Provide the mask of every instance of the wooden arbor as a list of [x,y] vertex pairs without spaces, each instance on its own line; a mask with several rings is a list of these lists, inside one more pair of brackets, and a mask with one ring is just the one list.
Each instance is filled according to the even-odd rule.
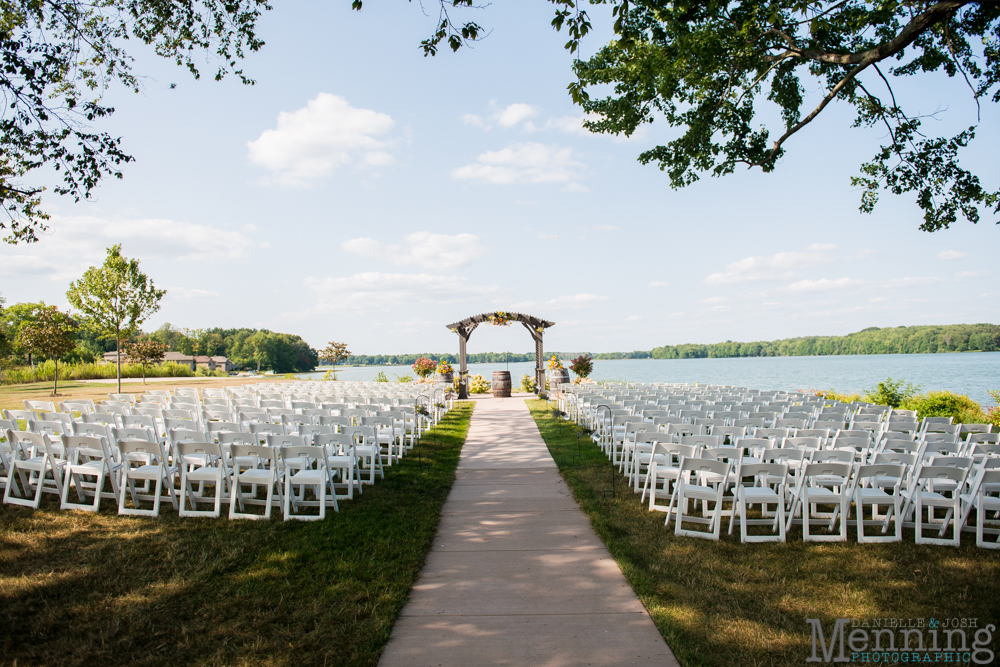
[[452,324],[447,328],[459,335],[459,355],[460,359],[459,374],[460,379],[459,398],[468,398],[467,342],[473,331],[481,324],[506,325],[512,322],[520,322],[530,333],[535,343],[535,357],[536,391],[543,392],[545,380],[543,345],[543,337],[544,331],[556,323],[532,316],[513,312],[494,311],[473,316]]

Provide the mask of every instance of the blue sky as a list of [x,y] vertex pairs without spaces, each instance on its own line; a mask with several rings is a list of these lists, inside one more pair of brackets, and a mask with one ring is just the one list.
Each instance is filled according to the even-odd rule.
[[[417,44],[432,31],[436,15],[425,16],[417,3],[350,11],[347,3],[276,3],[259,27],[267,45],[243,66],[258,85],[212,81],[210,62],[199,82],[169,63],[138,52],[137,71],[147,75],[142,93],[108,92],[117,112],[105,126],[136,159],[121,181],[103,183],[92,203],[49,197],[53,231],[35,245],[0,247],[0,292],[9,302],[42,300],[66,306],[65,288],[117,241],[169,295],[146,329],[168,322],[186,328],[251,326],[300,334],[315,347],[343,339],[355,353],[450,352],[458,343],[444,325],[475,313],[498,309],[528,312],[557,322],[545,337],[547,349],[621,351],[669,344],[844,334],[867,327],[1000,321],[996,263],[1000,231],[989,216],[977,226],[960,220],[950,231],[920,233],[921,213],[911,198],[884,195],[873,216],[858,213],[859,196],[848,180],[876,150],[881,133],[849,129],[851,110],[836,103],[787,144],[788,153],[775,173],[741,172],[674,192],[662,172],[635,160],[640,152],[675,135],[657,122],[630,139],[587,134],[565,90],[572,77],[564,35],[552,32],[550,4],[493,5],[472,15],[492,33],[473,48],[424,59]],[[937,133],[955,132],[977,121],[965,82],[938,76],[902,84],[895,92],[921,113],[941,112],[927,126]],[[997,106],[985,104],[976,144],[961,157],[993,189],[999,183]],[[520,330],[483,327],[470,339],[470,351],[530,350],[530,338]],[[582,44],[585,57],[608,38],[608,18],[594,13],[596,32]]]

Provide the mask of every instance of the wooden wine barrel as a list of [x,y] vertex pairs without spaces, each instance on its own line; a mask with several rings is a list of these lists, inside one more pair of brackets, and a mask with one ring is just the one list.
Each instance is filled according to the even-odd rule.
[[492,388],[493,396],[499,398],[511,397],[511,377],[509,371],[494,371],[492,383]]
[[437,373],[435,378],[437,382],[446,382],[450,384],[453,383],[453,372],[446,373]]
[[570,382],[569,371],[565,369],[554,369],[549,371],[549,391],[556,391],[560,389],[559,385],[562,383],[566,383]]

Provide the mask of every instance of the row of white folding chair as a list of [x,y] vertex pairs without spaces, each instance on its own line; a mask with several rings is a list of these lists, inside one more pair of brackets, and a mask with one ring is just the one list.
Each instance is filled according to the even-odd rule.
[[[919,471],[912,490],[904,497],[901,492],[906,473],[906,465],[888,463],[866,464],[830,461],[806,463],[789,488],[789,464],[780,462],[758,463],[736,463],[735,493],[725,496],[733,462],[687,455],[691,450],[675,444],[672,454],[681,456],[668,506],[666,524],[676,515],[675,534],[718,539],[724,502],[730,502],[730,534],[736,520],[740,520],[742,541],[784,541],[787,529],[796,521],[802,524],[804,541],[844,541],[847,536],[847,524],[852,500],[856,509],[856,524],[859,542],[901,541],[903,525],[914,526],[916,543],[959,545],[961,533],[973,508],[977,511],[976,531],[977,547],[1000,548],[1000,541],[985,541],[986,522],[999,525],[1000,499],[995,494],[1000,486],[1000,466],[977,469],[970,483],[966,484],[971,470],[945,466],[926,466]],[[745,530],[750,523],[771,525],[778,535],[751,538]],[[702,517],[686,516],[688,500],[702,500],[704,512]],[[839,534],[813,535],[811,529],[815,523],[825,524],[832,532],[839,519]],[[748,520],[746,507],[761,502],[763,519]],[[710,532],[683,530],[684,521],[708,524]],[[937,487],[942,481],[955,484],[952,498],[945,497]],[[883,537],[865,536],[864,527],[881,525]],[[934,508],[946,508],[949,514],[939,521],[932,516]],[[926,528],[939,529],[939,538],[924,537],[923,533]],[[835,505],[834,513],[821,513],[815,508],[821,505]],[[954,523],[952,539],[944,539],[949,520]],[[775,515],[768,519],[765,507],[769,504],[776,505]],[[907,524],[908,508],[912,503],[915,521]],[[756,481],[749,491],[743,480],[748,477]],[[886,536],[890,522],[895,524],[895,535]],[[712,515],[707,517],[707,502],[715,503]],[[865,505],[872,509],[871,519],[865,519]],[[884,515],[879,516],[878,507],[889,507]],[[927,507],[928,519],[923,521],[922,510]],[[694,484],[690,480],[691,473],[698,475]],[[655,500],[655,490],[651,497],[651,510]],[[996,528],[988,530],[992,534],[1000,534]],[[989,512],[994,514],[994,519],[986,519]]]
[[[9,430],[6,437],[16,450],[11,458],[4,457],[4,467],[10,470],[4,496],[4,502],[37,508],[44,492],[60,495],[62,508],[97,510],[102,496],[117,499],[120,514],[157,515],[162,498],[168,498],[183,517],[213,513],[196,510],[197,503],[207,500],[194,492],[191,482],[216,484],[214,516],[218,516],[227,481],[240,466],[241,449],[262,446],[242,444],[227,445],[195,441],[174,442],[175,454],[173,461],[165,454],[162,444],[145,439],[117,441],[113,450],[104,438],[92,436],[63,436],[58,443],[39,434]],[[281,469],[271,472],[271,477],[286,478],[285,518],[291,518],[288,502],[297,507],[303,499],[289,494],[290,485],[317,485],[311,480],[322,467],[329,479],[330,501],[337,510],[337,494],[332,471],[337,468],[348,489],[345,498],[351,498],[359,476],[353,445],[346,451],[330,450],[336,436],[318,438],[321,444],[306,446],[295,436],[270,436],[267,450],[285,452]],[[315,469],[300,458],[308,448],[318,460]],[[73,503],[67,498],[71,490],[75,490],[81,502]],[[138,507],[141,500],[153,501],[153,510]],[[113,492],[103,492],[104,479],[110,479]],[[282,473],[290,460],[298,472]],[[351,445],[351,436],[342,436],[339,443]],[[180,475],[180,490],[174,489],[174,477]],[[125,507],[127,494],[133,501],[133,508]],[[93,495],[93,503],[84,504],[84,496]],[[192,510],[185,510],[185,499],[191,502]],[[134,484],[141,481],[145,488],[137,490]],[[235,507],[231,507],[230,517],[237,515]],[[30,486],[35,486],[34,498],[30,493]],[[319,519],[326,513],[321,505]]]

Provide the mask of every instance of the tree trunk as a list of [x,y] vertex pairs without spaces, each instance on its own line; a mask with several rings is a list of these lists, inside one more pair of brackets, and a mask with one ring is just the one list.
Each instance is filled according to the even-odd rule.
[[121,363],[120,338],[116,338],[116,354],[117,376],[117,384],[118,388],[117,393],[121,394]]
[[145,370],[145,364],[142,364],[142,369],[143,385],[146,385]]
[[54,376],[54,382],[53,397],[57,396],[58,368],[58,360],[57,358],[53,360],[55,365]]

